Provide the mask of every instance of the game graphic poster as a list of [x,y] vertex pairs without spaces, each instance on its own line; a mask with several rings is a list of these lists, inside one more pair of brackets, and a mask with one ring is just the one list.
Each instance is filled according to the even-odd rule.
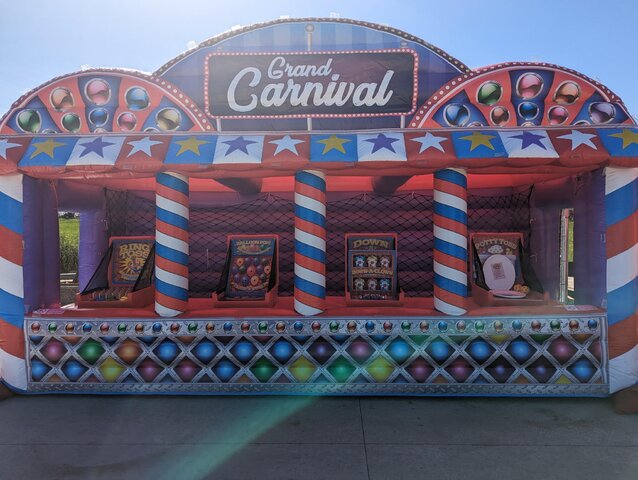
[[504,255],[511,261],[516,270],[517,282],[522,281],[522,275],[520,261],[522,235],[518,232],[508,232],[490,233],[480,232],[475,233],[471,236],[473,256],[478,256],[479,264],[473,263],[474,281],[481,280],[482,273],[479,269],[490,256],[495,255]]
[[264,299],[271,286],[276,283],[276,237],[271,236],[251,237],[238,237],[230,237],[227,264],[227,274],[225,298],[229,300],[236,299]]
[[123,238],[112,240],[112,249],[110,272],[111,286],[135,285],[151,253],[154,242],[154,238],[138,239],[130,239]]
[[397,298],[398,288],[396,237],[392,235],[375,234],[356,235],[348,234],[347,239],[347,279],[350,298],[354,300],[393,300]]

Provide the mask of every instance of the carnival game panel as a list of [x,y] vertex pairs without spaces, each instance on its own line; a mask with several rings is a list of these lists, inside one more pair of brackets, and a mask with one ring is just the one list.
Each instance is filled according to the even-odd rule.
[[602,314],[569,314],[561,316],[480,317],[448,319],[437,317],[335,318],[283,318],[154,320],[128,319],[95,319],[72,322],[62,319],[26,318],[28,392],[89,393],[331,394],[442,395],[537,395],[600,396],[608,394],[606,316]]

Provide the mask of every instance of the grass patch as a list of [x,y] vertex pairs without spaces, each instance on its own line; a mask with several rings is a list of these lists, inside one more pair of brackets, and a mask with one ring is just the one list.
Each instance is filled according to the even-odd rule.
[[77,272],[78,266],[79,223],[79,218],[59,218],[59,219],[60,243],[60,265],[62,273],[73,272]]

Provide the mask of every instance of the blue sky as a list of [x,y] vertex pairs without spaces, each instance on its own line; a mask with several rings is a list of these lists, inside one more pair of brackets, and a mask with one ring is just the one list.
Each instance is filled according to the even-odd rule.
[[243,25],[275,19],[282,15],[294,17],[329,16],[332,11],[344,18],[352,18],[390,25],[420,37],[446,51],[473,68],[505,61],[541,61],[559,64],[579,71],[605,84],[622,98],[633,115],[638,116],[638,64],[635,60],[636,32],[638,25],[638,1],[627,0],[597,1],[588,0],[572,1],[550,0],[520,1],[491,0],[401,1],[357,0],[352,1],[226,0],[221,1],[171,0],[95,0],[17,1],[3,0],[0,9],[0,116],[22,94],[53,77],[81,69],[83,65],[98,67],[126,67],[151,72],[186,49],[189,41],[200,42],[239,24]]

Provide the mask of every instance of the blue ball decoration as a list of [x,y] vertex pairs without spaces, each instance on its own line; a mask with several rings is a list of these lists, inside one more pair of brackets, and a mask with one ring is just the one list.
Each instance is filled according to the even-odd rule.
[[228,332],[231,331],[233,326],[231,322],[225,322],[223,326],[224,331]]
[[85,323],[82,328],[84,333],[88,333],[91,332],[92,329],[92,325],[89,323]]
[[598,321],[595,319],[592,319],[588,320],[588,328],[592,330],[595,330],[598,326]]
[[373,331],[375,327],[375,322],[369,320],[365,323],[365,327],[367,331]]
[[522,328],[522,322],[519,320],[514,320],[512,323],[512,328],[517,331],[520,331]]
[[468,351],[470,355],[473,359],[479,363],[483,363],[485,361],[491,356],[494,351],[494,348],[490,346],[490,344],[484,340],[480,339],[475,339],[477,340],[472,341],[468,347]]
[[246,340],[239,340],[232,349],[233,354],[240,362],[245,363],[251,360],[256,352],[256,348],[250,341]]
[[212,369],[213,373],[223,382],[228,382],[235,374],[239,369],[236,365],[229,360],[225,358],[219,361]]
[[438,324],[438,328],[441,332],[445,332],[448,328],[448,326],[447,322],[443,321],[440,321]]
[[298,332],[302,331],[303,327],[303,323],[300,321],[296,321],[293,326],[294,330]]
[[162,324],[159,322],[155,322],[152,327],[152,331],[155,333],[160,333],[162,329]]
[[67,361],[62,368],[62,371],[69,381],[74,382],[78,380],[87,370],[87,368],[76,360],[70,359],[72,360]]
[[217,353],[218,349],[214,343],[206,339],[204,339],[191,351],[197,359],[203,363],[207,363],[211,361]]
[[513,358],[520,364],[522,364],[525,362],[533,355],[534,351],[533,347],[526,341],[520,338],[517,338],[511,342],[508,348],[508,351]]
[[593,364],[589,360],[585,358],[580,358],[569,367],[570,374],[571,373],[582,383],[586,383],[591,379],[594,374],[596,370]]
[[398,338],[391,342],[387,349],[387,351],[394,361],[400,364],[406,361],[412,354],[414,350],[404,339]]
[[287,362],[291,358],[295,351],[292,345],[287,341],[283,339],[279,339],[271,348],[270,351],[273,357],[278,361],[283,364]]
[[31,359],[31,376],[33,381],[38,382],[50,371],[50,367],[41,361],[37,359]]
[[446,342],[442,340],[435,340],[428,346],[427,350],[430,356],[435,360],[440,363],[444,362],[452,353],[452,347]]
[[168,365],[176,358],[180,350],[178,346],[173,342],[167,339],[159,344],[154,350],[155,355],[163,362]]

